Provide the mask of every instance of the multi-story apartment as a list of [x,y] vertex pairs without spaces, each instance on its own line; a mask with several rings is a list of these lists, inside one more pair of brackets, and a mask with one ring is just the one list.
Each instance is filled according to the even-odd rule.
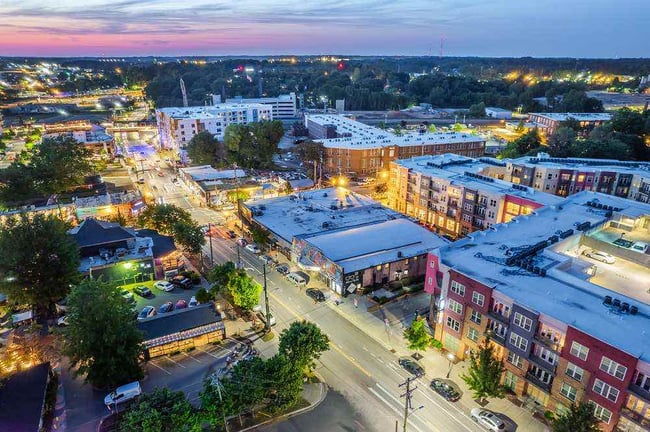
[[187,145],[193,136],[203,131],[207,131],[214,135],[216,139],[222,140],[228,125],[235,124],[244,124],[273,119],[271,106],[259,104],[221,104],[212,106],[178,107],[163,108],[156,110],[156,117],[158,128],[160,147],[164,149],[171,149],[181,152]]
[[502,179],[518,184],[532,187],[538,190],[561,196],[567,196],[584,190],[598,192],[632,199],[643,202],[650,202],[650,162],[571,158],[554,158],[545,153],[539,153],[536,157],[530,156],[505,161],[505,168],[502,172]]
[[[272,109],[272,118],[281,120],[286,119],[295,119],[298,114],[298,107],[296,94],[293,92],[282,95],[275,97],[247,98],[238,97],[225,99],[225,103],[230,104],[260,104],[269,105]],[[217,104],[220,103],[220,95],[213,95],[213,104]]]
[[559,204],[563,198],[533,190],[533,188],[514,184],[476,173],[489,170],[488,163],[467,157],[450,154],[434,156],[422,156],[390,162],[388,186],[388,205],[396,210],[416,218],[425,225],[444,235],[454,238],[485,229],[502,222],[508,222],[514,217],[531,213],[542,206]]
[[610,120],[613,115],[605,113],[530,113],[528,122],[538,129],[543,135],[548,136],[554,133],[560,127],[561,123],[570,120],[574,120],[578,122],[582,130],[586,132]]
[[[430,253],[425,288],[433,296],[430,321],[446,350],[464,359],[487,335],[504,363],[503,383],[525,403],[542,411],[562,412],[573,402],[590,401],[604,431],[646,431],[650,426],[650,297],[648,290],[650,275],[650,254],[629,246],[650,240],[650,205],[598,193],[584,192],[565,199],[561,205],[548,206],[506,224],[499,224]],[[615,262],[605,263],[587,257],[594,250],[604,251],[615,257]]]
[[352,173],[361,176],[373,175],[383,169],[387,169],[390,161],[418,156],[454,153],[471,157],[483,156],[485,149],[485,139],[479,136],[458,132],[431,133],[427,132],[410,132],[399,135],[337,115],[321,115],[307,115],[305,121],[311,136],[323,143],[325,150],[324,171],[331,174]]

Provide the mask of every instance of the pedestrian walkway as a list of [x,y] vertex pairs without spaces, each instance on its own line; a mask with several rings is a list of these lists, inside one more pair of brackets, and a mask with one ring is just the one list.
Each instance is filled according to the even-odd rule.
[[[376,304],[365,296],[351,295],[342,300],[332,297],[332,301],[327,301],[327,305],[371,337],[379,344],[399,356],[408,356],[414,353],[409,349],[403,336],[403,330],[408,327],[418,311],[424,315],[424,310],[428,310],[429,294],[421,293],[400,300],[383,305],[373,312],[368,312],[368,308]],[[529,410],[516,406],[506,399],[490,399],[486,408],[501,414],[508,418],[518,425],[517,431],[536,432],[543,432],[548,430],[545,425],[533,418],[532,414]],[[425,367],[427,378],[445,377],[449,371],[450,363],[443,353],[437,350],[430,349],[422,353],[423,357],[419,362]],[[451,366],[450,377],[460,388],[463,394],[461,399],[458,403],[463,405],[467,414],[471,409],[479,406],[472,397],[472,392],[459,376],[468,373],[468,362],[462,361]]]

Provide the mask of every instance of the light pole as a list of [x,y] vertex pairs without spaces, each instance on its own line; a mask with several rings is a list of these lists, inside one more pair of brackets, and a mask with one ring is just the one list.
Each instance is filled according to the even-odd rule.
[[210,242],[210,254],[211,266],[214,266],[213,251],[213,238],[212,227],[212,223],[209,223],[208,225],[209,231],[208,231]]
[[449,361],[449,366],[448,371],[446,375],[446,378],[449,378],[453,367],[454,361],[456,357],[453,353],[452,354],[451,352],[447,354],[447,357]]

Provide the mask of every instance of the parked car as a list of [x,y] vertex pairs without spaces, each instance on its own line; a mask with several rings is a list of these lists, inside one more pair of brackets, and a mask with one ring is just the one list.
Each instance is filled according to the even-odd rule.
[[142,286],[137,286],[133,289],[134,293],[144,298],[153,296],[153,294],[151,290],[145,286],[140,285]]
[[635,242],[631,247],[630,249],[640,253],[647,253],[645,252],[649,249],[649,245],[643,242]]
[[174,308],[175,310],[184,309],[188,307],[188,306],[187,302],[183,299],[181,299],[177,301]]
[[227,233],[230,239],[235,239],[237,236],[236,232],[233,230],[228,230],[228,232]]
[[167,302],[160,306],[158,313],[166,313],[172,311],[174,308],[174,304],[170,301]]
[[324,302],[326,299],[324,294],[321,290],[313,288],[309,288],[304,292],[315,301],[318,302]]
[[298,273],[294,272],[291,272],[286,275],[289,280],[295,284],[299,286],[303,286],[307,285],[307,281],[303,276]]
[[120,288],[120,295],[127,300],[130,301],[134,300],[133,294],[129,291],[123,288]]
[[273,263],[273,259],[270,256],[266,255],[259,255],[259,259],[267,266],[272,264]]
[[461,396],[458,390],[453,386],[446,382],[441,379],[435,379],[431,380],[430,386],[433,390],[439,394],[448,401],[453,402],[459,400]]
[[493,412],[489,410],[477,407],[471,410],[471,417],[473,420],[489,430],[490,431],[494,432],[505,431],[505,423]]
[[166,292],[170,292],[174,290],[174,285],[167,281],[157,281],[152,285],[156,288]]
[[238,238],[236,241],[237,244],[242,247],[244,247],[249,243],[243,238]]
[[196,298],[195,296],[192,296],[189,302],[188,306],[190,307],[194,307],[198,305],[199,305],[199,303]]
[[419,378],[420,377],[424,376],[425,372],[424,368],[415,360],[409,357],[401,357],[398,361],[399,365],[411,374]]
[[104,400],[105,404],[109,410],[118,405],[135,399],[139,397],[142,393],[140,383],[136,381],[119,387],[114,391],[107,395]]
[[595,260],[606,263],[611,264],[615,263],[615,257],[607,253],[600,251],[594,250],[592,250],[584,253],[586,256]]
[[143,178],[139,178],[137,181],[138,184],[143,184],[145,183],[145,179]]
[[192,281],[188,278],[182,275],[176,275],[169,280],[169,282],[176,286],[180,287],[184,289],[191,289],[193,286]]
[[69,326],[68,315],[64,315],[57,320],[57,326],[62,327]]
[[245,248],[246,249],[255,254],[257,254],[261,253],[261,251],[257,245],[253,243],[246,245]]
[[279,273],[283,275],[287,275],[290,271],[289,266],[286,264],[281,264],[277,266],[276,266],[275,270]]
[[139,314],[137,318],[139,320],[143,320],[154,316],[158,314],[155,307],[150,305],[144,307]]
[[67,298],[65,298],[59,301],[60,302],[55,303],[55,306],[57,313],[61,314],[62,313],[67,312]]

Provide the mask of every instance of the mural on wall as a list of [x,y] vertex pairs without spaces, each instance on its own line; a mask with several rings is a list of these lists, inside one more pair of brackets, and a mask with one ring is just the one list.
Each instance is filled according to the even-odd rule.
[[320,267],[322,273],[324,273],[329,278],[337,281],[341,280],[343,275],[342,270],[339,266],[327,259],[320,250],[312,246],[304,239],[300,239],[294,238],[293,247],[294,252],[299,258],[299,260],[311,263],[315,266]]

